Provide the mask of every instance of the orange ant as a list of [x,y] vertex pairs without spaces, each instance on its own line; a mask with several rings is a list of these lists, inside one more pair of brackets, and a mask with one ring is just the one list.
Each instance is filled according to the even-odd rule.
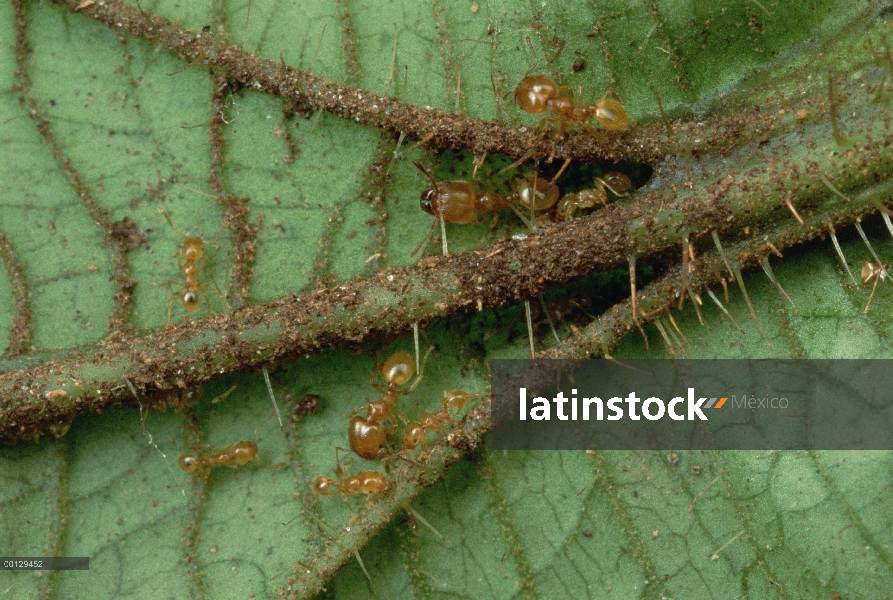
[[[202,238],[186,236],[174,226],[167,212],[162,206],[159,210],[175,233],[185,239],[178,258],[178,266],[184,277],[183,289],[182,293],[172,292],[168,307],[168,322],[171,317],[171,308],[175,297],[179,296],[185,310],[189,312],[195,312],[199,305],[199,290],[205,286],[197,282],[198,270],[197,262],[204,256],[204,242]],[[172,284],[177,285],[175,281],[169,279],[168,284],[169,289]],[[222,225],[216,237],[223,231]],[[216,238],[212,245],[216,245]]]
[[[414,364],[412,356],[406,352],[401,351],[392,355],[377,371],[373,370],[370,377],[370,384],[382,394],[379,399],[367,405],[367,414],[365,418],[358,415],[352,418],[348,427],[348,439],[351,450],[358,455],[367,459],[373,459],[381,453],[386,434],[381,422],[387,418],[391,421],[392,429],[396,427],[396,422],[391,411],[397,412],[394,408],[398,395],[407,395],[415,389],[422,377],[421,371],[409,389],[397,391],[397,387],[405,384],[412,378],[414,371]],[[386,389],[374,382],[375,372],[379,372],[387,385]]]
[[[346,502],[348,496],[363,494],[371,495],[387,493],[390,488],[388,481],[383,475],[374,471],[362,470],[355,476],[349,476],[343,479],[340,483],[324,475],[319,476],[314,479],[312,484],[313,492],[318,496],[332,496],[337,488]],[[340,473],[340,466],[337,472]]]
[[[613,131],[625,130],[628,123],[628,116],[623,106],[611,90],[606,91],[603,97],[594,104],[577,106],[571,89],[566,86],[558,86],[550,79],[544,75],[529,75],[539,64],[529,36],[526,36],[528,47],[536,60],[514,91],[516,104],[523,110],[531,114],[541,114],[550,108],[557,115],[563,129],[568,121],[586,123],[593,116],[602,128]],[[556,119],[546,118],[543,122]]]
[[604,178],[594,177],[594,188],[580,190],[578,193],[565,195],[558,203],[557,212],[558,217],[563,220],[570,219],[576,210],[593,207],[597,202],[607,206],[607,189],[619,197],[627,196],[625,192],[632,188],[632,184],[628,177],[622,173],[613,171],[605,174]]
[[181,469],[186,472],[191,472],[200,466],[209,467],[216,465],[230,465],[234,463],[237,465],[244,465],[251,461],[256,457],[258,450],[257,446],[254,442],[244,441],[236,444],[231,451],[224,451],[217,453],[212,452],[211,454],[203,458],[199,458],[195,455],[190,453],[185,453],[178,458],[178,464]]
[[870,281],[874,282],[872,288],[867,304],[862,313],[867,314],[877,286],[878,282],[889,278],[889,272],[890,266],[882,263],[874,264],[869,261],[864,261],[861,272],[861,280],[863,285],[867,285]]
[[440,428],[453,422],[458,414],[467,404],[471,398],[468,393],[461,390],[446,390],[444,394],[444,398],[442,402],[442,410],[433,414],[426,413],[419,422],[412,422],[407,424],[402,441],[405,452],[411,452],[420,444],[424,442],[428,431]]
[[[201,458],[192,453],[185,453],[179,456],[178,465],[184,472],[191,472],[200,467],[211,467],[217,465],[241,466],[251,462],[258,454],[258,445],[253,441],[241,441],[232,446],[231,450],[225,449],[219,452],[213,450],[206,456]],[[233,386],[227,391],[213,399],[211,403],[216,403],[224,399],[232,393],[237,386]],[[256,440],[258,429],[272,416],[272,412],[254,431],[254,438]]]
[[[546,210],[555,204],[560,196],[560,191],[553,181],[548,181],[535,175],[524,178],[520,184],[516,186],[513,192],[507,195],[492,191],[481,191],[479,184],[462,181],[438,181],[421,164],[414,160],[414,164],[434,185],[421,193],[420,206],[422,210],[434,217],[431,227],[425,236],[410,255],[415,255],[431,236],[437,221],[464,224],[480,221],[479,214],[511,208],[516,201],[528,208],[532,206],[533,210]],[[443,253],[447,255],[445,239]]]

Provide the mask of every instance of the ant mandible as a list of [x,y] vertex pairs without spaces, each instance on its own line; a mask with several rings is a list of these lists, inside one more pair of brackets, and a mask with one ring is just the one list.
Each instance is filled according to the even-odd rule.
[[[397,391],[397,387],[406,384],[414,375],[414,362],[412,356],[406,352],[401,351],[394,354],[379,369],[371,371],[370,384],[381,393],[381,398],[367,405],[367,414],[365,418],[358,415],[352,418],[348,427],[348,439],[351,451],[366,459],[373,459],[381,453],[386,434],[381,422],[389,418],[393,428],[397,425],[391,412],[394,408],[398,395],[406,395],[413,391],[423,377],[421,371],[409,389]],[[387,384],[386,388],[379,386],[374,380],[377,371]]]
[[461,390],[445,390],[442,405],[442,410],[433,414],[425,414],[419,422],[412,422],[407,425],[402,439],[404,452],[411,452],[420,444],[424,442],[428,431],[440,428],[453,422],[458,414],[467,404],[471,398],[468,393]]
[[601,99],[594,104],[576,106],[572,90],[566,86],[560,86],[544,75],[529,75],[539,65],[529,34],[526,39],[529,48],[536,61],[516,88],[514,93],[516,104],[523,110],[531,114],[541,114],[550,108],[559,118],[563,129],[567,121],[585,123],[593,116],[602,128],[613,131],[625,130],[628,123],[628,116],[623,106],[612,91],[608,90]]
[[580,190],[578,193],[565,195],[558,203],[556,211],[559,218],[563,220],[570,219],[576,210],[593,207],[597,202],[607,206],[607,189],[619,197],[627,196],[625,192],[632,188],[632,184],[628,177],[622,173],[613,171],[605,174],[604,178],[594,177],[594,188]]
[[[514,189],[512,193],[506,195],[493,191],[480,191],[479,184],[462,181],[438,181],[421,164],[414,160],[413,164],[431,181],[432,186],[421,193],[420,204],[421,209],[434,217],[430,229],[410,255],[414,256],[430,237],[438,220],[445,222],[464,224],[475,222],[481,214],[513,207],[516,201],[529,209],[532,203],[534,211],[545,210],[554,205],[560,197],[560,191],[553,181],[548,181],[535,175],[526,177]],[[444,254],[447,253],[444,240]]]
[[[185,310],[189,312],[195,312],[199,305],[199,290],[205,286],[197,282],[198,270],[198,261],[204,256],[204,240],[200,238],[187,236],[178,230],[173,224],[168,213],[163,207],[159,207],[159,211],[164,217],[174,232],[184,239],[178,259],[178,266],[184,277],[183,289],[182,293],[172,292],[168,307],[168,322],[171,317],[171,309],[174,298],[178,296]],[[168,287],[178,282],[169,279]],[[219,236],[222,231],[223,225],[216,236]]]
[[217,453],[213,452],[204,458],[200,458],[191,453],[185,453],[178,458],[178,464],[181,469],[186,472],[191,472],[200,466],[209,467],[216,465],[243,465],[253,460],[257,456],[258,448],[254,442],[247,441],[243,441],[236,444],[231,451],[224,451]]

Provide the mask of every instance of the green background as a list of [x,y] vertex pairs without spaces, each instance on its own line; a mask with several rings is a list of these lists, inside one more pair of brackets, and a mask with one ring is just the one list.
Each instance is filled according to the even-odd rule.
[[[490,452],[484,443],[412,501],[411,507],[439,531],[446,543],[422,525],[415,535],[403,507],[360,498],[313,498],[309,484],[318,474],[334,475],[336,446],[344,446],[350,412],[377,396],[368,375],[395,350],[413,351],[410,329],[404,337],[359,345],[347,342],[303,361],[271,366],[272,386],[285,419],[279,427],[261,373],[234,373],[208,384],[193,411],[141,412],[119,407],[75,418],[67,435],[0,449],[0,550],[8,556],[90,555],[90,572],[1,573],[0,593],[17,598],[232,598],[314,595],[319,579],[332,597],[893,598],[890,452]],[[532,63],[524,38],[530,34],[543,71],[595,101],[610,83],[638,124],[659,122],[655,90],[669,114],[685,123],[745,111],[769,97],[827,88],[828,67],[833,65],[853,89],[893,79],[893,65],[875,61],[862,44],[870,37],[878,49],[893,33],[889,4],[873,2],[645,2],[284,2],[263,1],[209,3],[141,2],[139,7],[199,32],[206,26],[248,51],[404,102],[535,127],[538,121],[511,106],[511,91]],[[206,70],[60,6],[25,2],[28,94],[47,121],[63,157],[54,157],[20,99],[14,3],[0,4],[0,190],[0,226],[26,269],[34,350],[67,349],[103,340],[115,298],[113,252],[62,171],[66,160],[113,222],[129,216],[149,237],[128,255],[136,286],[132,323],[140,333],[167,325],[168,281],[182,281],[175,256],[182,241],[157,211],[164,205],[178,230],[212,241],[224,222],[208,183],[212,157],[207,131],[214,83]],[[409,255],[431,223],[416,203],[427,182],[409,158],[432,166],[440,179],[469,177],[472,155],[418,148],[395,162],[384,186],[370,176],[372,166],[389,164],[394,142],[380,131],[326,114],[284,119],[282,99],[243,88],[226,95],[222,184],[235,197],[249,197],[250,221],[260,226],[248,300],[253,305],[417,261]],[[772,267],[797,309],[788,304],[762,272],[746,273],[747,288],[771,347],[763,340],[734,286],[727,306],[743,333],[705,298],[702,327],[689,303],[675,314],[689,357],[887,358],[893,294],[882,282],[866,315],[862,312],[870,290],[852,284],[826,238],[788,250]],[[486,393],[489,358],[528,355],[523,304],[445,317],[423,330],[422,347],[434,345],[421,384],[399,404],[410,419],[438,409],[444,389]],[[562,340],[629,291],[623,268],[547,292],[543,300]],[[217,449],[250,438],[260,446],[258,460],[237,469],[218,468],[194,477],[179,471],[175,461],[190,445]],[[498,224],[448,225],[451,252],[481,248],[525,227],[507,212]],[[200,280],[228,290],[232,244],[225,229],[203,263]],[[637,332],[623,339],[613,356],[661,358],[682,353],[649,324],[649,352]],[[725,161],[723,150],[706,145],[697,156],[670,153],[655,169],[692,161],[699,190],[698,165]],[[889,109],[889,98],[853,92],[843,118]],[[0,271],[0,336],[7,336],[14,318],[12,280]],[[854,230],[839,231],[845,255],[853,270],[871,255]],[[539,299],[533,299],[537,349],[557,345]],[[880,255],[889,255],[890,236],[874,216],[863,223]],[[323,398],[316,413],[292,421],[293,403],[310,392]],[[197,318],[228,310],[227,302],[208,285]],[[508,177],[493,175],[506,157],[489,157],[484,176],[504,187]],[[393,482],[407,499],[426,488],[414,480]],[[745,139],[738,151],[757,155],[761,141]],[[353,456],[347,470],[381,467]],[[839,156],[849,148],[826,145],[815,151]],[[357,548],[372,579],[368,581],[351,552]],[[175,301],[172,322],[190,318]],[[367,221],[386,215],[383,235]],[[807,145],[815,127],[791,144]]]

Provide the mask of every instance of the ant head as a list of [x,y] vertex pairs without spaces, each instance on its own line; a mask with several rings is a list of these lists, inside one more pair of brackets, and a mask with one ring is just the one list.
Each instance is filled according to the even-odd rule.
[[312,488],[315,495],[323,495],[327,496],[333,494],[333,488],[337,487],[336,482],[323,475],[315,478],[312,484]]
[[256,444],[253,442],[239,442],[233,449],[234,461],[239,464],[245,464],[253,460],[257,454],[258,449]]
[[438,193],[437,187],[433,187],[423,191],[420,197],[420,206],[423,211],[433,216],[435,215],[434,201]]
[[183,305],[186,310],[190,312],[194,312],[198,308],[199,302],[197,293],[190,290],[188,290],[183,293],[181,300]]
[[178,459],[178,464],[181,469],[186,472],[191,472],[195,470],[199,463],[197,457],[191,454],[182,454]]

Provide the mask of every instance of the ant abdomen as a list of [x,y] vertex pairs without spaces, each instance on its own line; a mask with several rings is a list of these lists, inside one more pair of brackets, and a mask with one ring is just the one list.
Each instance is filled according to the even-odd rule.
[[244,441],[235,445],[232,451],[233,459],[234,462],[240,465],[244,465],[251,461],[256,457],[258,450],[257,445],[253,442]]
[[445,411],[451,408],[455,410],[458,413],[467,405],[471,398],[469,394],[462,390],[455,389],[453,390],[446,390],[444,393],[444,398],[442,402],[442,407]]
[[515,193],[520,204],[527,208],[532,208],[537,211],[542,211],[550,208],[558,202],[560,195],[559,188],[553,183],[537,176],[528,176],[517,189]]
[[617,195],[621,195],[632,188],[632,183],[628,176],[623,173],[615,171],[612,171],[605,174],[601,181],[612,191]]
[[399,351],[392,355],[384,364],[381,368],[381,374],[385,381],[390,385],[399,386],[408,382],[412,377],[414,373],[414,362],[411,355],[403,351]]
[[389,488],[388,482],[386,478],[378,472],[365,470],[367,471],[360,471],[357,476],[359,480],[359,490],[367,494],[379,494],[387,492]]
[[351,450],[358,455],[367,459],[374,459],[380,452],[385,440],[385,433],[379,421],[371,421],[360,416],[356,416],[351,419],[348,429],[348,440]]
[[531,114],[542,114],[551,106],[549,101],[554,99],[558,92],[558,88],[552,80],[543,75],[526,76],[518,85],[515,91],[515,100],[518,106],[523,110]]
[[614,98],[609,98],[609,92],[591,108],[591,111],[597,121],[602,128],[613,131],[620,131],[626,129],[629,121],[628,116],[623,106],[620,101]]

